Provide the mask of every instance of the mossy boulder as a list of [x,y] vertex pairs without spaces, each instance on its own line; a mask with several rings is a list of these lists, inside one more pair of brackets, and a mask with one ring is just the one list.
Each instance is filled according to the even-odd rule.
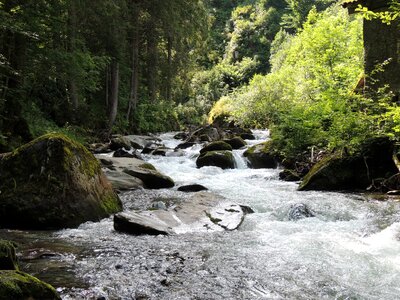
[[234,138],[224,140],[225,143],[229,144],[232,148],[233,149],[239,149],[247,145],[247,143],[240,137],[232,137]]
[[301,180],[301,176],[295,171],[289,169],[285,169],[279,173],[279,178],[284,181],[290,181],[288,182],[295,181],[299,181]]
[[0,270],[19,270],[16,254],[15,247],[13,243],[9,241],[4,240],[0,240]]
[[248,166],[255,169],[264,168],[277,168],[279,160],[279,156],[275,149],[274,149],[273,145],[271,141],[268,141],[263,143],[255,145],[246,150],[243,155],[247,158],[248,162]]
[[59,229],[69,227],[76,227],[85,221],[97,221],[121,210],[121,203],[101,169],[100,165],[96,159],[85,147],[60,134],[47,134],[29,143],[2,157],[0,161],[0,226],[8,228],[37,229]]
[[235,168],[235,161],[231,151],[210,151],[204,153],[200,155],[196,161],[196,164],[198,168],[200,168],[206,166],[214,166],[219,167],[223,169],[231,169]]
[[200,150],[200,154],[211,151],[222,151],[226,150],[228,151],[232,151],[232,146],[227,143],[223,141],[216,141],[208,144]]
[[11,300],[9,299],[18,300],[44,300],[57,300],[61,298],[56,291],[51,285],[47,284],[32,276],[22,272],[9,270],[0,270],[0,300]]
[[325,158],[316,164],[304,178],[298,190],[363,190],[369,187],[373,181],[377,179],[388,178],[398,172],[392,158],[394,146],[390,140],[384,137],[382,138],[376,138],[365,141],[360,150],[356,153],[352,155],[344,155],[337,153],[331,155]]

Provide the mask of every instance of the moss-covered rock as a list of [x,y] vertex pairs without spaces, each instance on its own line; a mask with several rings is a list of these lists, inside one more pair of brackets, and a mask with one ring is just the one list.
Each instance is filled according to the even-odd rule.
[[200,168],[206,166],[214,166],[219,167],[223,169],[231,169],[235,168],[235,163],[234,158],[231,151],[210,151],[204,153],[200,155],[196,161],[196,164],[198,168]]
[[121,203],[101,169],[100,165],[94,156],[80,144],[60,134],[47,134],[27,144],[4,156],[0,161],[0,226],[10,228],[41,229],[56,229],[70,227],[75,227],[86,221],[97,221],[123,209]]
[[268,141],[263,143],[255,145],[246,150],[243,155],[248,159],[248,163],[249,167],[256,169],[263,168],[277,168],[279,159],[278,158],[278,153],[275,151],[271,141]]
[[234,138],[223,140],[233,148],[231,149],[239,149],[247,145],[247,143],[240,137],[232,137]]
[[279,173],[279,178],[284,181],[300,181],[301,179],[300,175],[296,172],[292,170],[288,169],[285,169]]
[[202,154],[206,152],[213,151],[224,151],[224,150],[228,151],[232,151],[232,146],[227,143],[223,141],[216,141],[208,144],[200,150],[201,155]]
[[0,270],[0,300],[11,300],[9,299],[18,300],[57,300],[62,298],[57,294],[55,289],[50,285],[45,283],[34,277],[25,273],[17,271],[5,270]]
[[0,240],[0,270],[19,270],[16,254],[15,247],[13,243],[9,241],[4,240]]
[[299,187],[299,190],[343,190],[364,189],[368,187],[370,180],[368,177],[366,166],[362,157],[343,157],[338,154],[334,154],[325,158],[316,164],[304,178]]
[[394,147],[392,142],[385,137],[380,137],[368,140],[362,145],[361,150],[351,156],[347,155],[342,155],[338,153],[333,154],[325,158],[316,164],[304,178],[298,190],[350,190],[365,189],[370,186],[373,181],[377,179],[388,178],[398,172],[398,171],[392,159],[392,156]]

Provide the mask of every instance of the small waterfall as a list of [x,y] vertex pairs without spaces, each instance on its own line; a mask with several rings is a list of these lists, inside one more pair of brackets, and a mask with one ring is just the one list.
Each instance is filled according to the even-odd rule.
[[242,150],[235,150],[234,149],[233,154],[235,161],[235,165],[237,169],[246,169],[248,168],[246,159],[243,155],[243,154],[246,149]]

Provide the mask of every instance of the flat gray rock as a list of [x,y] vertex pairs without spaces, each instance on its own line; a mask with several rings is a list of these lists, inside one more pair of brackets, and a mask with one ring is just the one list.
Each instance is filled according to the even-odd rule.
[[114,171],[106,168],[102,168],[103,172],[112,185],[114,189],[122,191],[125,190],[131,190],[138,189],[144,187],[144,185],[143,181],[138,178],[119,171]]
[[115,230],[136,235],[147,234],[178,234],[200,232],[211,232],[237,229],[242,222],[245,214],[239,205],[228,201],[223,197],[207,192],[199,192],[194,195],[183,203],[172,207],[167,210],[161,210],[117,213],[114,217],[114,226]]
[[[163,174],[156,170],[154,166],[139,159],[134,158],[116,157],[111,157],[104,155],[95,155],[100,161],[102,163],[103,167],[108,169],[113,172],[105,173],[110,175],[109,179],[112,183],[115,178],[114,182],[117,186],[121,184],[127,180],[129,181],[129,176],[139,179],[144,183],[144,187],[149,189],[153,189],[170,188],[174,186],[174,181],[169,177]],[[120,173],[120,176],[117,176],[117,173]],[[117,189],[116,185],[113,187]]]

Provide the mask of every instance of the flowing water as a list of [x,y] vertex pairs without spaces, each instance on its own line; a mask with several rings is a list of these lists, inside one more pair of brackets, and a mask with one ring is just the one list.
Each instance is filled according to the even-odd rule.
[[[279,170],[265,169],[248,169],[242,156],[243,150],[234,150],[238,169],[224,170],[214,167],[196,168],[195,161],[200,145],[184,151],[183,156],[149,157],[145,158],[176,181],[176,186],[195,183],[204,185],[210,190],[238,203],[252,207],[256,213],[248,215],[239,230],[205,234],[187,234],[172,236],[132,236],[115,232],[111,218],[97,223],[85,223],[78,228],[49,233],[3,232],[2,236],[14,235],[23,242],[25,248],[61,245],[55,257],[43,258],[45,263],[35,263],[25,260],[24,267],[57,287],[64,299],[400,299],[400,204],[395,197],[382,202],[367,195],[319,192],[298,192],[296,183],[278,181]],[[153,201],[171,201],[188,196],[175,190],[143,190],[127,192],[121,196],[126,209],[141,209],[150,207]],[[300,203],[305,204],[314,212],[315,216],[294,221],[289,220],[288,215],[291,206]],[[180,142],[172,139],[173,133],[161,135],[166,146],[174,147]],[[260,131],[255,133],[259,140],[251,143],[267,138],[267,132]]]

